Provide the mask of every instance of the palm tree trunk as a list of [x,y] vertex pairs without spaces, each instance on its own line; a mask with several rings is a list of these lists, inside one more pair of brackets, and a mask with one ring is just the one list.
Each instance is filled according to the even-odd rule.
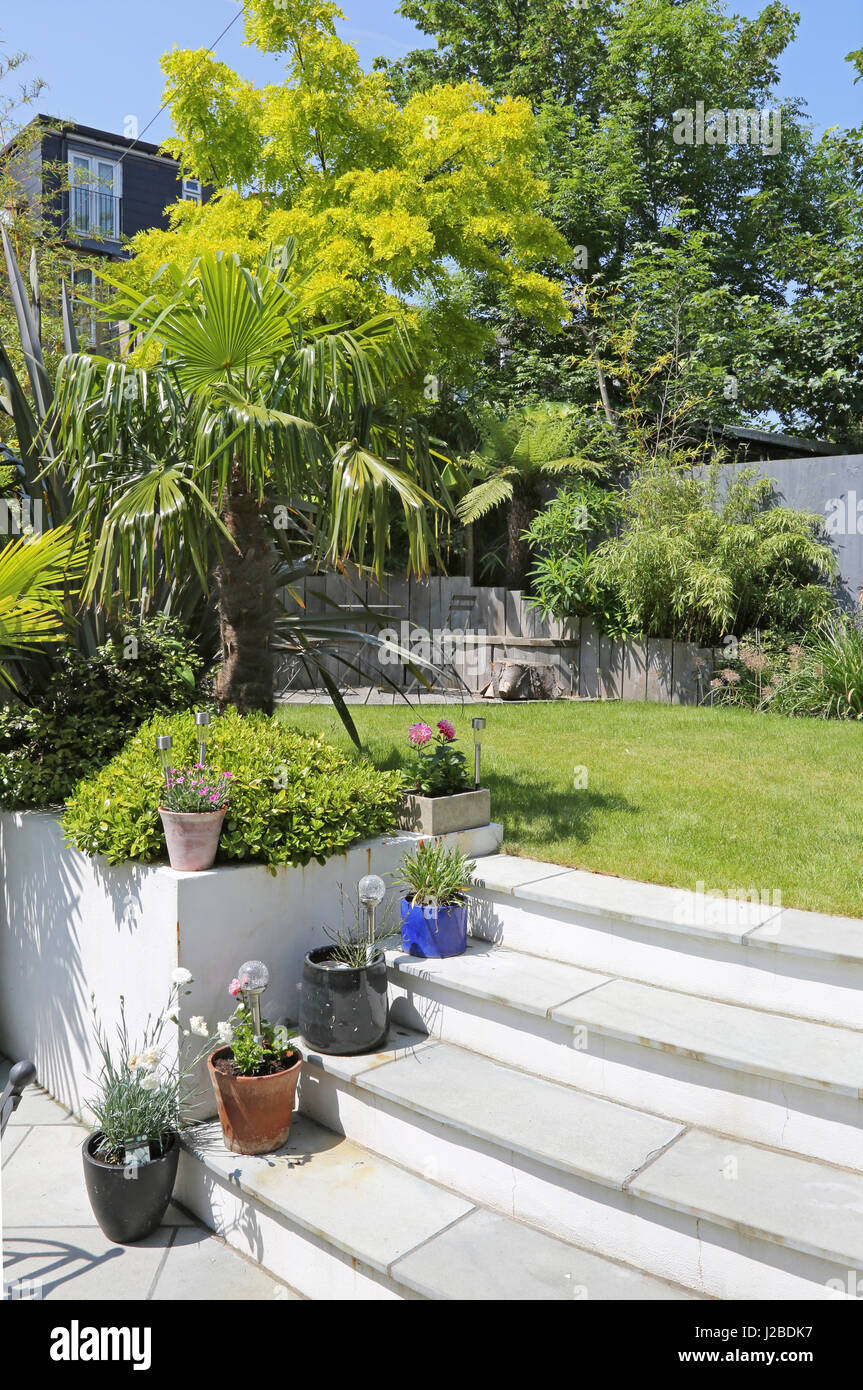
[[508,539],[507,552],[507,587],[520,590],[526,587],[531,558],[530,546],[522,539],[522,533],[530,524],[538,501],[535,488],[517,478],[513,484],[513,495],[508,509],[507,524]]
[[218,702],[221,709],[234,705],[241,713],[259,710],[269,713],[273,712],[274,680],[271,640],[273,627],[275,591],[271,534],[259,500],[247,490],[241,460],[235,458],[227,503],[223,511],[222,520],[237,549],[222,537],[216,583],[221,645],[221,664],[216,686]]

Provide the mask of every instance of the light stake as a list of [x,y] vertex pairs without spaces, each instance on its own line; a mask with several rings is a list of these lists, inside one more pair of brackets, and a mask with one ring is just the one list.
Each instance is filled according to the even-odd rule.
[[200,728],[198,751],[199,753],[198,760],[201,765],[205,765],[207,742],[204,731],[211,721],[211,717],[209,713],[205,711],[197,711],[194,716],[195,724]]
[[262,1042],[262,1035],[260,1005],[260,996],[269,984],[269,973],[265,964],[257,959],[245,962],[240,968],[237,975],[244,997],[252,1013],[253,1028],[256,1041]]
[[171,759],[170,754],[173,740],[171,736],[157,736],[156,741],[156,749],[162,766],[166,787],[170,787],[169,774],[171,763]]
[[385,883],[381,877],[373,874],[362,876],[358,884],[358,898],[366,910],[366,924],[367,958],[371,963],[374,939],[376,906],[384,899],[386,891]]
[[475,789],[480,789],[480,768],[481,746],[481,731],[484,730],[486,722],[484,717],[474,717],[472,720],[472,727],[474,731],[475,755]]

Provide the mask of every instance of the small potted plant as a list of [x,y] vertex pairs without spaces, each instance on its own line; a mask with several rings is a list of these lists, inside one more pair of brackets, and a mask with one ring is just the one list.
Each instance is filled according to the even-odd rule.
[[195,1094],[194,1069],[210,1049],[209,1031],[203,1018],[193,1018],[184,1034],[197,1033],[208,1040],[197,1056],[181,1061],[184,1045],[181,1038],[178,1055],[163,1041],[166,1022],[178,1022],[176,1011],[180,990],[192,981],[191,973],[181,968],[174,972],[167,1004],[154,1021],[149,1020],[142,1039],[133,1048],[128,1037],[123,997],[120,1001],[120,1020],[117,1030],[118,1047],[114,1049],[98,1020],[92,995],[96,1043],[102,1060],[97,1093],[87,1102],[98,1126],[81,1147],[89,1201],[100,1228],[111,1241],[124,1244],[142,1240],[160,1225],[171,1197],[177,1172],[182,1111]]
[[178,870],[199,871],[211,868],[215,860],[222,825],[226,811],[232,774],[228,772],[218,773],[210,770],[200,762],[187,769],[168,769],[159,812],[163,825],[171,867]]
[[467,937],[467,890],[472,885],[475,862],[467,859],[455,848],[447,848],[443,842],[420,841],[415,850],[405,855],[400,866],[401,881],[408,890],[401,902],[401,942],[404,953],[425,958],[454,956],[465,952]]
[[232,1152],[243,1154],[265,1154],[280,1148],[289,1136],[303,1055],[292,1042],[292,1033],[283,1025],[275,1025],[260,1016],[260,995],[269,983],[267,967],[261,961],[250,961],[241,966],[237,976],[228,986],[229,992],[238,1001],[230,1019],[217,1025],[217,1033],[223,1045],[210,1054],[208,1065],[225,1143]]
[[436,724],[436,732],[425,722],[414,723],[409,729],[408,738],[412,751],[405,771],[413,786],[404,799],[399,814],[399,826],[427,835],[434,836],[484,825],[490,821],[490,794],[488,789],[479,787],[477,775],[472,780],[464,754],[454,747],[457,740],[455,727],[447,720],[443,719]]
[[360,880],[357,890],[356,913],[357,927],[353,933],[345,928],[343,894],[341,930],[324,929],[332,944],[310,951],[305,957],[302,975],[300,1001],[300,1031],[307,1044],[324,1054],[353,1055],[373,1050],[384,1042],[389,1028],[388,980],[384,948],[394,933],[375,924],[375,910],[384,897],[386,889],[382,879],[376,875],[366,875]]

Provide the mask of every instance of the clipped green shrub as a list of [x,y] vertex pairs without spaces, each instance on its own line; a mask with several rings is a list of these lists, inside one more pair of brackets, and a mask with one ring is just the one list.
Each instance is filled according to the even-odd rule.
[[102,766],[121,749],[132,732],[156,711],[186,709],[202,701],[198,687],[204,663],[197,649],[176,620],[160,615],[127,628],[123,642],[105,644],[89,659],[74,649],[63,654],[38,706],[7,705],[0,708],[0,806],[11,810],[61,805],[80,778]]
[[[231,772],[233,780],[216,863],[237,860],[265,863],[274,873],[278,865],[303,865],[314,859],[321,863],[361,839],[378,835],[394,828],[396,806],[405,786],[402,772],[383,772],[324,743],[322,738],[300,734],[263,714],[240,715],[231,708],[208,727],[207,767],[216,773]],[[191,713],[152,718],[105,767],[81,783],[68,802],[63,821],[67,842],[89,855],[103,854],[110,864],[131,860],[150,862],[167,856],[158,809],[163,778],[155,750],[156,735],[167,734],[173,737],[172,761],[178,769],[197,761],[197,732]]]

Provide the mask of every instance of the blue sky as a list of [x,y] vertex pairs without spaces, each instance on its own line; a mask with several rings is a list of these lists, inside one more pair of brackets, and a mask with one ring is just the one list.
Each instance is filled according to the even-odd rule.
[[[160,108],[162,86],[159,57],[169,47],[208,47],[239,8],[235,0],[146,0],[145,4],[118,3],[114,0],[87,0],[86,5],[71,5],[68,0],[19,1],[10,14],[8,4],[0,19],[0,36],[10,50],[24,49],[32,58],[26,73],[44,78],[49,83],[38,104],[43,111],[115,132],[122,132],[128,115],[137,117],[140,132]],[[833,124],[858,125],[863,117],[863,82],[853,85],[853,72],[843,55],[863,43],[863,0],[798,0],[799,36],[783,58],[780,95],[804,97],[817,132]],[[411,24],[375,0],[340,0],[349,20],[341,27],[343,36],[356,46],[366,66],[378,53],[397,58],[411,47],[428,43]],[[282,65],[242,47],[242,20],[238,20],[217,47],[218,56],[257,82],[277,80]],[[170,117],[162,112],[144,138],[157,142],[171,133]],[[751,16],[763,8],[763,0],[739,0],[728,9]]]

